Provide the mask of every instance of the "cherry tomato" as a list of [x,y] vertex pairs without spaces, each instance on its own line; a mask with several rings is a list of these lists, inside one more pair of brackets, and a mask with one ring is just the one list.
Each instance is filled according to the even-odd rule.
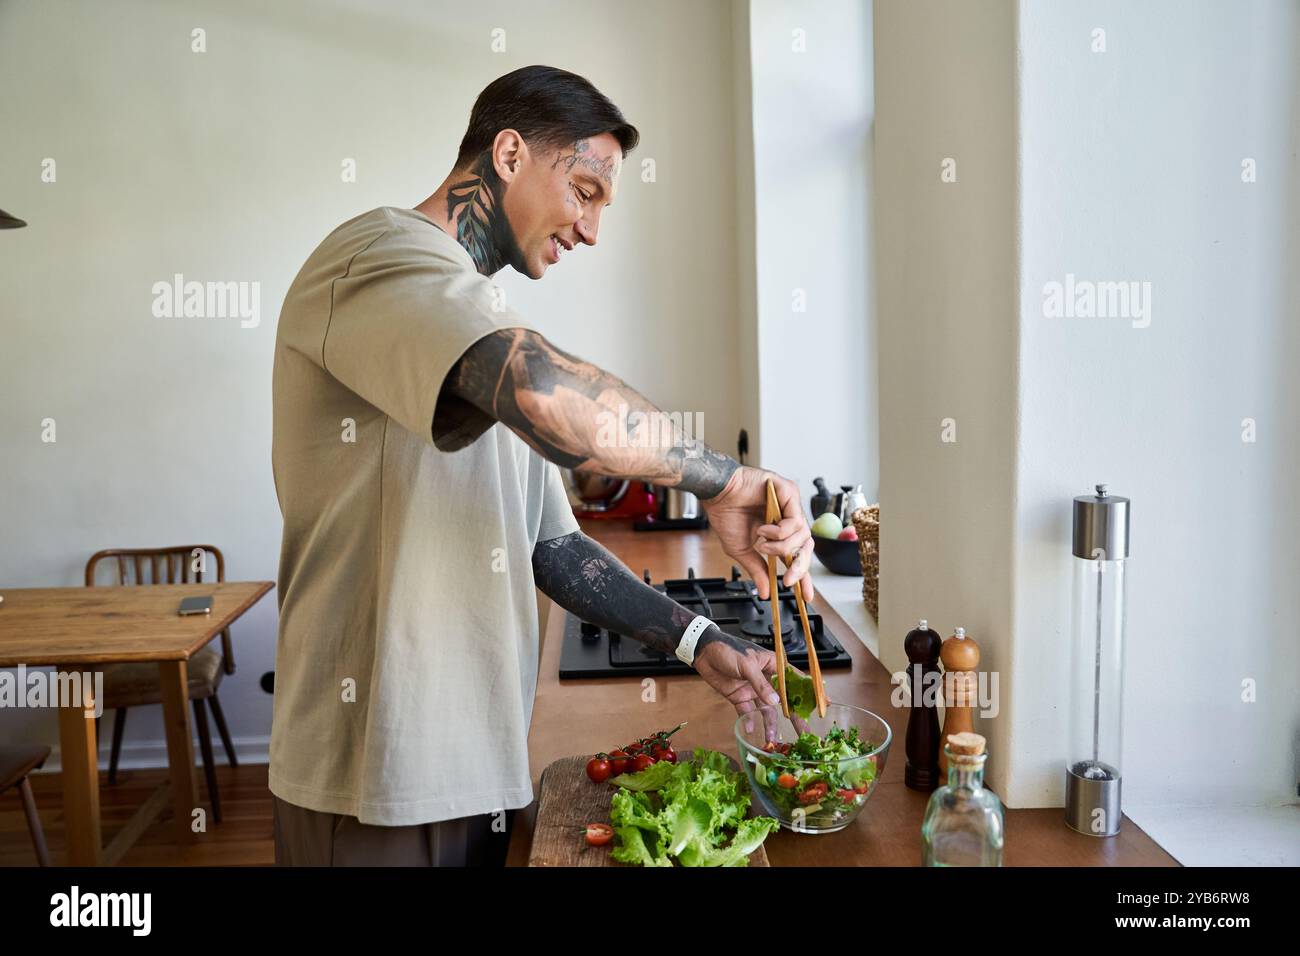
[[633,759],[630,772],[634,773],[638,773],[657,762],[652,756],[644,753],[640,753]]
[[775,752],[778,748],[778,744],[773,741],[768,741],[763,747],[764,752],[771,753]]
[[865,781],[861,781],[855,784],[855,792],[860,794],[865,793],[869,790],[869,784]]
[[786,773],[781,773],[777,779],[777,785],[783,788],[790,789],[794,788],[797,784],[797,780],[792,774]]
[[610,771],[612,776],[617,776],[627,772],[630,761],[626,752],[621,749],[617,749],[609,753],[610,765]]
[[859,792],[851,789],[843,789],[837,791],[838,796],[844,801],[849,803],[853,803]]
[[611,762],[602,755],[597,755],[588,761],[586,768],[587,777],[595,783],[603,783],[611,776]]
[[614,833],[613,829],[609,824],[601,823],[591,823],[586,826],[585,840],[588,846],[603,846],[608,844],[612,840]]
[[676,754],[672,747],[664,741],[656,741],[651,746],[649,753],[656,761],[665,760],[674,763],[676,762]]
[[630,744],[624,749],[629,756],[634,756],[640,753],[644,750],[643,744],[640,742],[635,742],[637,743]]
[[829,789],[828,785],[824,781],[811,785],[798,795],[798,799],[801,804],[807,805],[819,802],[821,799],[825,797]]

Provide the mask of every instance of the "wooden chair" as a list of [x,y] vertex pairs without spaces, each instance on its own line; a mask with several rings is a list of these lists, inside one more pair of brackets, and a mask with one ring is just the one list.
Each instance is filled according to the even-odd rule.
[[[235,750],[216,693],[224,675],[235,671],[231,638],[228,628],[221,631],[221,653],[217,652],[210,644],[192,656],[188,663],[188,693],[192,702],[207,786],[215,823],[222,820],[211,738],[204,705],[210,706],[230,766],[238,766]],[[113,549],[99,551],[88,560],[85,571],[85,586],[94,587],[96,566],[101,561],[115,559],[118,585],[136,585],[202,582],[209,552],[215,561],[217,582],[224,582],[224,557],[219,549],[210,545],[193,545],[153,549]],[[118,663],[98,669],[104,672],[103,711],[116,710],[108,779],[109,785],[115,785],[126,714],[128,708],[162,703],[158,665],[153,663]]]
[[42,827],[27,775],[41,767],[51,752],[49,746],[26,746],[0,746],[0,794],[16,785],[19,790],[29,831],[38,863],[41,867],[48,867],[50,863]]

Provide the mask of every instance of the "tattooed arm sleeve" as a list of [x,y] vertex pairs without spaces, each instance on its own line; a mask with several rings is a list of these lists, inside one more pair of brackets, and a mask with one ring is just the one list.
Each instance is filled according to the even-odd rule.
[[[580,531],[568,535],[538,543],[532,557],[535,582],[540,589],[562,607],[584,620],[638,641],[668,655],[673,655],[683,633],[694,617],[693,613],[647,584],[600,544]],[[696,643],[696,657],[711,643],[721,642],[743,653],[757,646],[721,631],[716,625],[710,625]]]
[[684,434],[680,424],[614,375],[560,350],[535,331],[511,327],[488,335],[469,348],[446,378],[443,391],[471,403],[512,430],[547,459],[562,466],[682,488],[705,500],[721,492],[739,463]]

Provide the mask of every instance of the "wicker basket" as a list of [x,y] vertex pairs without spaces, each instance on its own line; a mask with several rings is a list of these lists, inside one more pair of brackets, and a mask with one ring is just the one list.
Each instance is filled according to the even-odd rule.
[[863,598],[873,619],[879,622],[879,542],[880,510],[879,503],[855,510],[850,516],[858,536],[859,556],[863,574]]

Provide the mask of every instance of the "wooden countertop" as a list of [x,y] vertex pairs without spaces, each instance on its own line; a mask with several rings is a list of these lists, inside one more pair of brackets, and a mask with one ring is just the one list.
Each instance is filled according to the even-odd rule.
[[[545,626],[537,691],[529,741],[530,766],[535,793],[544,767],[558,758],[604,750],[689,720],[678,736],[681,751],[703,746],[735,755],[737,748],[732,730],[736,716],[732,707],[694,674],[655,678],[654,699],[648,702],[639,677],[561,680],[557,676],[565,611],[551,604]],[[920,829],[929,796],[904,786],[904,736],[908,712],[892,706],[890,675],[826,601],[816,601],[815,609],[853,657],[852,669],[824,672],[830,699],[865,707],[888,721],[894,735],[885,771],[863,812],[851,827],[835,834],[811,836],[779,830],[765,844],[772,866],[915,866],[921,861]],[[1004,866],[1178,866],[1177,862],[1126,816],[1119,836],[1104,840],[1076,833],[1066,826],[1061,808],[1006,810]],[[684,577],[689,566],[702,576],[728,576],[732,564],[709,532],[678,531],[634,532],[628,521],[582,521],[584,531],[604,544],[638,574],[648,567],[656,583],[668,577]],[[516,814],[507,864],[527,865],[536,802]]]

